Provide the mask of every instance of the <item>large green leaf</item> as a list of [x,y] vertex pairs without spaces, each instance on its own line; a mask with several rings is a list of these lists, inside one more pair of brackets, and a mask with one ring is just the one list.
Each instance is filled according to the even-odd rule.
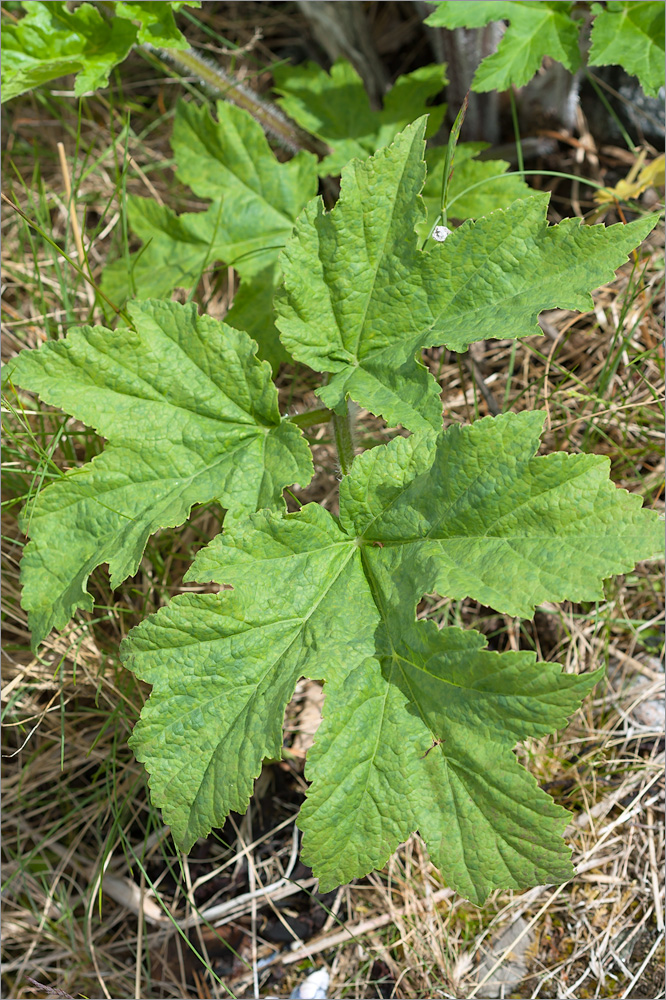
[[579,25],[570,17],[574,3],[557,0],[478,0],[472,4],[465,0],[442,0],[425,24],[449,28],[466,27],[470,28],[481,27],[492,21],[509,20],[509,26],[498,47],[497,52],[482,61],[474,77],[472,89],[479,92],[508,89],[511,85],[519,87],[527,83],[540,68],[544,56],[549,56],[557,60],[573,73],[581,65],[578,39]]
[[71,12],[63,0],[48,3],[37,0],[22,3],[26,15],[15,24],[2,21],[2,102],[6,101],[32,88],[69,73],[77,73],[74,90],[76,96],[107,85],[111,69],[125,58],[136,40],[137,30],[133,24],[122,18],[104,19],[96,8],[85,2]]
[[142,44],[149,44],[157,47],[177,49],[187,49],[190,45],[177,27],[173,14],[184,6],[201,7],[201,0],[188,0],[184,3],[177,0],[169,2],[124,2],[124,0],[117,0],[114,4],[114,13],[116,17],[139,21],[137,41]]
[[[312,153],[302,152],[286,162],[280,162],[271,149],[261,127],[248,112],[227,102],[218,101],[216,122],[206,107],[184,102],[179,102],[171,142],[177,166],[177,177],[201,198],[223,199],[223,223],[230,238],[229,257],[265,249],[275,259],[278,249],[266,246],[291,230],[294,220],[306,202],[317,189],[316,159]],[[253,274],[266,265],[266,261],[252,257],[236,267],[241,275]]]
[[[284,710],[301,673],[318,678],[334,664],[354,666],[372,649],[377,616],[375,606],[359,573],[357,554],[326,509],[311,503],[294,518],[275,518],[264,512],[248,523],[237,522],[188,574],[188,580],[222,576],[236,588],[225,598],[220,595],[182,595],[135,629],[122,654],[129,656],[126,666],[155,687],[132,738],[133,749],[151,773],[151,798],[161,808],[179,846],[187,849],[213,826],[222,823],[229,810],[245,811],[263,757],[280,758]],[[350,629],[350,606],[354,625]]]
[[412,605],[425,592],[435,591],[456,599],[470,596],[507,614],[531,617],[535,606],[546,601],[594,601],[602,598],[602,579],[630,570],[638,559],[655,557],[662,551],[661,522],[656,514],[642,511],[640,498],[614,487],[608,478],[609,459],[561,452],[535,458],[544,414],[535,412],[479,420],[469,427],[454,426],[440,437],[431,468],[405,480],[395,470],[411,466],[415,439],[395,439],[387,449],[373,449],[356,459],[353,475],[342,482],[340,515],[343,527],[368,541],[366,556],[376,580],[393,601]]
[[312,473],[311,453],[297,426],[280,418],[269,366],[255,358],[256,346],[245,333],[196,313],[195,307],[155,301],[128,305],[135,329],[76,328],[62,341],[50,342],[35,351],[24,351],[5,366],[4,379],[38,393],[44,401],[60,407],[110,440],[104,452],[82,468],[75,468],[39,494],[23,515],[23,526],[32,539],[25,548],[22,565],[23,599],[35,645],[54,627],[63,628],[77,607],[92,609],[93,601],[85,586],[93,568],[108,561],[112,587],[136,571],[149,535],[159,528],[183,523],[193,504],[217,500],[226,508],[249,510],[278,505],[285,485],[308,482]]
[[629,73],[637,76],[646,94],[657,97],[659,90],[665,83],[665,35],[663,2],[621,2],[611,0],[603,7],[598,3],[592,3],[592,10],[596,15],[592,29],[589,65],[619,64]]
[[202,198],[212,200],[205,212],[177,214],[149,199],[130,197],[127,202],[130,226],[145,244],[140,251],[107,267],[101,284],[104,291],[118,306],[134,293],[139,297],[169,297],[174,289],[195,287],[203,272],[220,262],[234,266],[242,281],[260,288],[265,309],[248,309],[249,290],[243,290],[241,304],[232,322],[248,322],[246,329],[259,344],[260,356],[274,364],[286,357],[275,332],[272,302],[265,296],[278,284],[277,259],[301,209],[317,191],[316,158],[305,151],[285,163],[279,162],[269,146],[262,129],[246,111],[221,100],[217,106],[217,123],[206,108],[182,101],[178,104],[171,141],[179,179]]
[[[39,0],[30,0],[22,5],[27,14],[15,24],[2,21],[2,102],[6,101],[34,87],[70,73],[76,73],[75,93],[78,97],[87,91],[107,86],[110,70],[125,58],[135,42],[168,48],[188,48],[188,43],[176,26],[172,12],[184,6],[200,6],[200,0],[165,2],[112,2],[113,15],[106,19],[90,3],[83,3],[73,10],[60,0],[46,3]],[[129,21],[139,21],[138,28]]]
[[323,175],[337,175],[351,158],[364,159],[392,141],[397,132],[425,111],[429,111],[428,135],[434,134],[440,126],[446,111],[446,104],[428,108],[428,101],[439,93],[447,82],[443,67],[434,65],[422,67],[409,74],[399,77],[385,97],[382,111],[372,110],[362,80],[348,61],[339,58],[328,73],[314,62],[294,67],[283,63],[273,69],[276,91],[282,95],[278,102],[288,115],[307,131],[317,136],[334,150],[321,161],[318,172]]
[[567,878],[571,872],[561,834],[567,817],[519,766],[510,749],[519,738],[543,735],[562,725],[598,677],[562,675],[554,664],[537,664],[532,653],[487,653],[481,635],[415,622],[415,603],[425,591],[477,596],[513,613],[566,594],[591,600],[601,594],[601,578],[661,551],[661,533],[658,515],[641,510],[641,499],[616,489],[607,479],[608,460],[591,456],[534,457],[543,415],[533,413],[490,418],[442,433],[436,444],[430,435],[395,440],[360,456],[342,483],[339,520],[314,503],[293,514],[264,511],[238,520],[197,555],[187,579],[230,584],[234,589],[215,594],[181,596],[133,630],[122,651],[128,668],[155,686],[131,742],[150,772],[152,795],[182,850],[223,821],[229,810],[244,811],[263,758],[279,756],[284,708],[300,675],[326,680],[324,721],[307,765],[312,790],[301,816],[305,854],[325,890],[382,865],[401,840],[418,828],[448,882],[480,903],[493,887],[515,887]]
[[536,320],[540,311],[556,307],[586,310],[592,308],[591,290],[608,279],[657,222],[655,217],[610,227],[582,225],[579,219],[567,219],[553,227],[546,223],[548,195],[540,194],[514,202],[508,209],[465,223],[440,244],[432,240],[420,251],[415,229],[424,223],[424,205],[419,195],[424,183],[424,118],[402,131],[393,144],[363,163],[354,161],[343,170],[339,202],[327,213],[320,198],[310,202],[298,220],[281,258],[286,287],[275,299],[282,342],[294,358],[333,376],[317,393],[328,407],[337,407],[347,396],[389,422],[417,430],[440,427],[441,417],[437,383],[414,358],[419,349],[440,344],[461,352],[478,339],[523,337],[540,332]]
[[390,853],[417,828],[425,840],[431,857],[448,884],[480,905],[495,887],[520,889],[545,882],[563,882],[573,875],[568,849],[560,837],[570,816],[544,793],[511,752],[515,742],[528,736],[541,736],[563,725],[602,672],[584,676],[562,675],[558,665],[538,663],[532,653],[488,653],[482,635],[453,628],[438,629],[432,622],[398,628],[394,619],[378,631],[376,654],[343,677],[335,673],[326,686],[325,716],[305,771],[313,786],[298,822],[304,832],[302,857],[318,874],[323,891],[385,864]]

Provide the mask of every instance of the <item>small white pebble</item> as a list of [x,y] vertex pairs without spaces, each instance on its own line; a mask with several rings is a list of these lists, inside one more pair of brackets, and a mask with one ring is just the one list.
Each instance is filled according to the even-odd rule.
[[326,993],[329,983],[330,978],[328,972],[324,969],[320,969],[309,975],[291,995],[292,998],[298,998],[298,1000],[326,1000]]
[[449,235],[453,232],[445,226],[436,226],[432,233],[432,238],[439,242],[444,242]]

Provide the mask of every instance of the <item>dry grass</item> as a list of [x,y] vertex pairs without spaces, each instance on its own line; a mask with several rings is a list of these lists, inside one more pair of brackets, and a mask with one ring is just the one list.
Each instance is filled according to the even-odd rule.
[[[3,750],[3,975],[5,996],[170,997],[287,996],[312,968],[324,965],[331,973],[330,997],[483,997],[521,942],[498,947],[499,936],[520,930],[527,945],[521,979],[506,996],[555,998],[653,998],[664,997],[663,669],[658,660],[664,621],[660,568],[648,564],[607,585],[605,600],[597,606],[541,606],[533,621],[510,619],[470,601],[423,600],[419,615],[483,630],[496,650],[528,648],[576,673],[606,665],[608,674],[565,731],[517,751],[542,786],[573,814],[567,833],[578,875],[564,886],[540,886],[523,894],[497,893],[479,909],[444,887],[417,835],[400,848],[385,870],[322,897],[299,856],[295,818],[304,793],[303,760],[322,710],[320,685],[302,681],[286,714],[284,760],[265,766],[250,809],[182,858],[148,797],[144,772],[127,748],[127,738],[148,692],[118,665],[117,644],[132,626],[183,588],[182,579],[194,552],[220,529],[220,512],[211,504],[196,511],[186,529],[162,532],[151,541],[138,574],[114,593],[102,568],[90,578],[97,608],[32,654],[19,595],[18,569],[23,539],[15,520],[23,499],[62,468],[86,461],[102,447],[93,432],[36,401],[21,412],[14,399],[5,419]],[[543,448],[608,454],[614,480],[659,508],[663,475],[662,392],[663,244],[657,235],[596,298],[590,314],[553,313],[542,317],[545,336],[479,345],[465,358],[433,350],[427,360],[442,386],[445,422],[466,422],[491,410],[544,408],[549,416]],[[196,205],[173,181],[168,141],[171,112],[183,84],[155,73],[135,56],[123,70],[123,95],[112,89],[85,101],[79,127],[76,103],[68,96],[30,96],[9,106],[13,127],[5,153],[5,189],[72,256],[77,257],[57,143],[62,140],[77,191],[75,205],[94,275],[99,278],[123,223],[123,190],[159,198],[183,211]],[[10,211],[3,218],[5,356],[63,334],[72,323],[103,319],[86,286]],[[250,75],[298,36],[293,24],[276,5],[220,5],[216,30],[252,50],[242,67]],[[326,426],[312,431],[317,475],[301,498],[336,508],[337,464]],[[279,380],[283,408],[298,411],[314,405],[314,376],[285,368]],[[225,276],[206,275],[196,295],[202,309],[223,317],[233,290]],[[361,445],[387,437],[378,420],[360,413]],[[557,190],[559,212],[571,214],[571,194]],[[250,7],[264,34],[254,43]],[[597,149],[597,165],[614,154]],[[123,174],[124,143],[131,158]]]

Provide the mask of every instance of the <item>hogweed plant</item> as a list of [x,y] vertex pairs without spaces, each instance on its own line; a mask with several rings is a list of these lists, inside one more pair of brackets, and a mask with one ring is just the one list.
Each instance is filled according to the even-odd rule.
[[[153,688],[130,742],[150,774],[151,795],[184,852],[233,811],[244,812],[264,759],[281,757],[285,709],[301,676],[325,682],[325,714],[305,767],[311,789],[299,816],[304,856],[325,891],[384,865],[397,846],[418,829],[446,883],[480,904],[492,890],[561,882],[571,877],[570,851],[561,837],[569,815],[542,790],[512,752],[516,742],[561,728],[602,674],[574,675],[527,652],[490,652],[481,633],[415,618],[423,594],[473,599],[509,615],[530,617],[541,602],[594,601],[602,596],[602,580],[662,551],[660,518],[609,480],[607,458],[559,452],[538,457],[543,412],[508,413],[443,430],[439,387],[420,359],[422,349],[437,345],[461,352],[477,339],[532,336],[542,309],[590,309],[590,291],[607,281],[655,226],[655,216],[609,227],[546,223],[548,195],[535,193],[438,238],[424,238],[425,116],[365,161],[353,160],[342,169],[340,201],[328,212],[316,197],[300,211],[280,257],[275,306],[282,352],[322,374],[319,410],[297,416],[281,414],[270,367],[248,334],[172,301],[128,301],[128,324],[119,328],[77,327],[62,340],[24,351],[6,366],[5,383],[28,389],[95,429],[109,441],[102,453],[39,492],[22,516],[30,540],[22,560],[23,599],[36,648],[52,628],[63,629],[76,610],[94,607],[86,584],[92,569],[108,561],[112,587],[136,572],[150,533],[184,522],[194,504],[217,500],[227,511],[223,531],[198,552],[185,580],[226,586],[218,593],[182,593],[131,631],[120,650],[125,666]],[[282,492],[293,484],[307,486],[314,468],[302,427],[331,419],[341,468],[338,517],[314,502],[288,514]],[[352,403],[411,433],[354,455]]]

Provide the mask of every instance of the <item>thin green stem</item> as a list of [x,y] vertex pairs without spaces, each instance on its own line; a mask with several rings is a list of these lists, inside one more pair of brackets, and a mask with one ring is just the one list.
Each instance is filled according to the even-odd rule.
[[467,110],[469,98],[469,91],[465,97],[452,127],[447,145],[442,180],[442,186],[440,200],[440,211],[442,223],[445,227],[447,222],[447,206],[448,190],[453,173],[453,166],[456,147]]
[[615,110],[609,102],[602,90],[600,84],[594,74],[587,70],[586,76],[595,91],[597,96],[614,122],[617,126],[630,151],[635,152],[637,147],[627,132]]
[[[475,189],[496,181],[516,176],[524,177],[532,175],[561,177],[565,179],[574,180],[599,190],[603,190],[603,185],[584,177],[580,177],[559,171],[539,170],[508,171],[503,174],[485,178],[467,187],[448,202],[447,209],[448,213],[456,202]],[[423,241],[422,250],[437,226],[444,223],[440,213],[431,227],[429,236]],[[455,217],[455,213],[451,214]]]
[[[525,177],[532,175],[560,177],[564,179],[574,180],[599,190],[603,189],[603,185],[584,177],[579,177],[565,172],[536,169],[532,170],[526,170],[508,171],[502,174],[486,178],[471,185],[460,192],[448,204],[449,211],[454,203],[459,200],[471,191],[477,188],[502,179],[517,176]],[[540,193],[535,190],[535,194]]]
[[515,365],[515,361],[518,345],[518,341],[514,341],[511,350],[509,361],[507,379],[503,401],[502,412],[506,412],[509,399],[512,381]]
[[333,411],[327,408],[322,407],[289,416],[287,419],[301,428],[306,428],[315,425],[329,422],[333,417]]
[[517,106],[513,86],[510,91],[511,111],[516,144],[516,152],[518,169],[518,173],[522,176],[524,173],[524,163],[519,124]]
[[349,475],[354,457],[353,424],[354,420],[349,408],[349,404],[345,401],[332,415],[332,422],[335,442],[342,475]]

